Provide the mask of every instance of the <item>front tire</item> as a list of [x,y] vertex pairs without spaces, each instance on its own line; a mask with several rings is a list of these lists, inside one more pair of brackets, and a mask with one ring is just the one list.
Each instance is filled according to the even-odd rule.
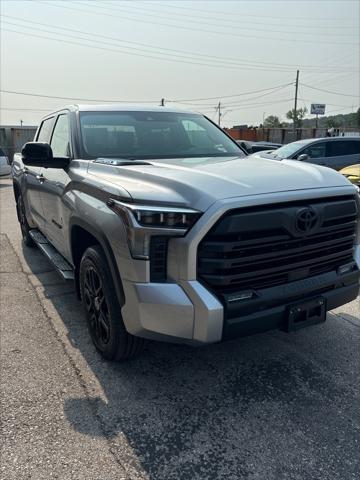
[[88,248],[84,253],[80,265],[80,291],[85,310],[90,335],[96,348],[106,360],[123,361],[136,356],[140,353],[144,344],[144,340],[128,333],[125,328],[121,314],[121,308],[118,301],[111,273],[104,253],[100,246],[96,245]]
[[19,195],[16,204],[18,218],[20,225],[22,235],[24,244],[29,247],[33,247],[36,245],[35,244],[29,233],[30,229],[29,225],[27,221],[25,208],[23,199],[22,195]]

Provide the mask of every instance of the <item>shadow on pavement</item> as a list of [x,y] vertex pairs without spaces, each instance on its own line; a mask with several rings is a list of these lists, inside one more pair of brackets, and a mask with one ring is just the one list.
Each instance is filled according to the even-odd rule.
[[[79,350],[101,385],[107,401],[97,398],[91,400],[68,398],[64,405],[65,416],[74,428],[86,435],[95,436],[94,419],[85,415],[84,403],[91,401],[93,413],[101,423],[103,436],[112,440],[114,452],[130,469],[135,455],[145,477],[158,480],[183,479],[292,479],[318,478],[319,469],[330,478],[346,480],[359,472],[354,460],[358,452],[360,418],[355,406],[359,400],[357,390],[352,388],[346,369],[353,368],[343,351],[356,356],[359,343],[358,319],[349,315],[345,323],[330,314],[326,323],[289,335],[278,331],[196,349],[187,346],[149,343],[141,357],[125,364],[106,363],[96,352],[90,340],[81,304],[73,294],[54,296],[51,300],[67,329],[70,341]],[[43,284],[46,296],[51,295],[55,272],[44,280],[41,267],[50,266],[40,253],[23,248],[29,266]],[[337,345],[333,348],[331,342],[335,337]]]

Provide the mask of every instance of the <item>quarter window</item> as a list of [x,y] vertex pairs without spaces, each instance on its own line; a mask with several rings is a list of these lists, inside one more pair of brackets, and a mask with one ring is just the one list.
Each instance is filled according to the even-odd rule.
[[69,156],[69,130],[68,119],[67,115],[60,115],[57,120],[52,137],[50,144],[52,148],[54,157],[65,157]]

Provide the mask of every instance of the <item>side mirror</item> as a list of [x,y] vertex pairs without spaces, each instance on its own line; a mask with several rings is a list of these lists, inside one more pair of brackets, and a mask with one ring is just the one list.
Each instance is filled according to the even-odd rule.
[[297,160],[302,161],[306,161],[310,159],[309,155],[307,154],[302,154],[298,156],[297,159]]
[[22,151],[22,160],[25,165],[38,167],[51,168],[66,168],[71,160],[67,157],[53,157],[52,147],[48,143],[38,142],[28,142],[23,146]]

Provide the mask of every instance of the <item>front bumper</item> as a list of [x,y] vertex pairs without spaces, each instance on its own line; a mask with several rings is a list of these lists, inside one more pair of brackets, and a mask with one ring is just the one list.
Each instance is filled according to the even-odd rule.
[[360,264],[360,246],[356,246],[355,253],[356,270],[344,275],[332,272],[289,283],[289,284],[262,290],[256,299],[242,301],[229,307],[226,303],[220,301],[198,281],[181,281],[177,283],[137,283],[129,281],[123,282],[125,296],[127,300],[122,310],[123,319],[129,333],[146,338],[171,342],[194,344],[205,344],[283,327],[286,320],[286,313],[290,305],[299,301],[306,301],[318,296],[323,297],[326,301],[326,309],[331,310],[355,299],[359,292]]

